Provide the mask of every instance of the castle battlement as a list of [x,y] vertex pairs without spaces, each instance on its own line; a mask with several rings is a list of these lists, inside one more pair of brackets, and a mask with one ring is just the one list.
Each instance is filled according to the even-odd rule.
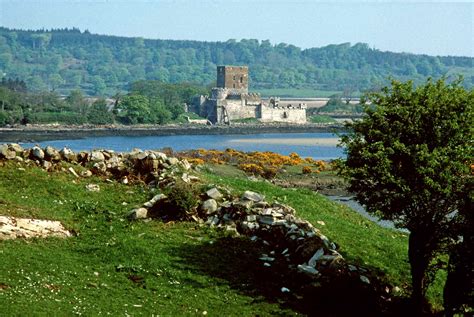
[[249,78],[247,66],[217,66],[217,87],[211,88],[211,96],[195,96],[192,106],[195,112],[204,117],[214,124],[228,124],[235,120],[241,119],[254,118],[264,122],[281,122],[302,123],[306,123],[306,107],[301,104],[296,107],[278,107],[279,98],[271,98],[269,104],[265,104],[262,100],[260,95],[256,93],[248,93],[248,86]]

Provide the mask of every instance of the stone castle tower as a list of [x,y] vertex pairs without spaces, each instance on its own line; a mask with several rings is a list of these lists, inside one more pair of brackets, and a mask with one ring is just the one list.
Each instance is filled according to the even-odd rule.
[[248,66],[217,66],[217,88],[221,88],[228,89],[231,93],[236,94],[244,94],[248,93]]
[[216,87],[212,88],[210,96],[195,96],[192,105],[193,111],[206,118],[213,124],[230,124],[230,122],[237,120],[253,118],[261,122],[273,122],[306,123],[306,105],[300,105],[296,107],[278,107],[278,99],[272,98],[268,104],[263,101],[258,93],[248,93],[249,75],[248,66],[217,66],[217,83]]

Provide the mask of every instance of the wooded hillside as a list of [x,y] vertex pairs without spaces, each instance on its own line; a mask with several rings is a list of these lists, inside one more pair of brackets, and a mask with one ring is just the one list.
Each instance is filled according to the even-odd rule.
[[439,57],[401,53],[385,52],[370,48],[367,44],[359,43],[353,45],[346,43],[318,48],[303,49],[285,43],[273,44],[267,40],[261,41],[253,39],[231,40],[224,42],[209,42],[174,40],[155,40],[99,35],[77,29],[39,30],[32,31],[16,30],[0,27],[0,77],[24,80],[30,90],[56,90],[64,94],[73,89],[81,89],[90,95],[111,95],[119,91],[128,90],[129,83],[144,79],[175,83],[187,82],[210,86],[215,80],[216,65],[229,64],[249,65],[252,89],[285,88],[344,91],[350,93],[376,88],[387,83],[389,75],[400,80],[413,80],[420,83],[427,77],[447,76],[448,80],[460,74],[464,75],[464,85],[471,88],[474,84],[473,57]]

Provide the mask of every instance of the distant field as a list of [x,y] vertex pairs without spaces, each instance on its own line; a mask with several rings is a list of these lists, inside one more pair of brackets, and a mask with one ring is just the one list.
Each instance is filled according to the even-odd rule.
[[328,91],[309,89],[282,88],[275,88],[273,89],[256,89],[253,91],[260,93],[264,97],[278,96],[279,97],[306,98],[329,97],[333,95],[342,93],[342,91]]

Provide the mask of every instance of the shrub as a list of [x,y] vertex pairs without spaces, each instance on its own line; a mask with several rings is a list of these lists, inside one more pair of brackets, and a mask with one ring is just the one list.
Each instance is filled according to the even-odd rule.
[[168,202],[166,208],[167,214],[170,218],[177,219],[188,219],[190,214],[196,211],[199,203],[197,189],[193,186],[187,183],[179,181],[175,184],[166,194],[168,198]]
[[312,172],[312,171],[311,167],[307,166],[303,166],[302,171],[303,174],[311,174]]

